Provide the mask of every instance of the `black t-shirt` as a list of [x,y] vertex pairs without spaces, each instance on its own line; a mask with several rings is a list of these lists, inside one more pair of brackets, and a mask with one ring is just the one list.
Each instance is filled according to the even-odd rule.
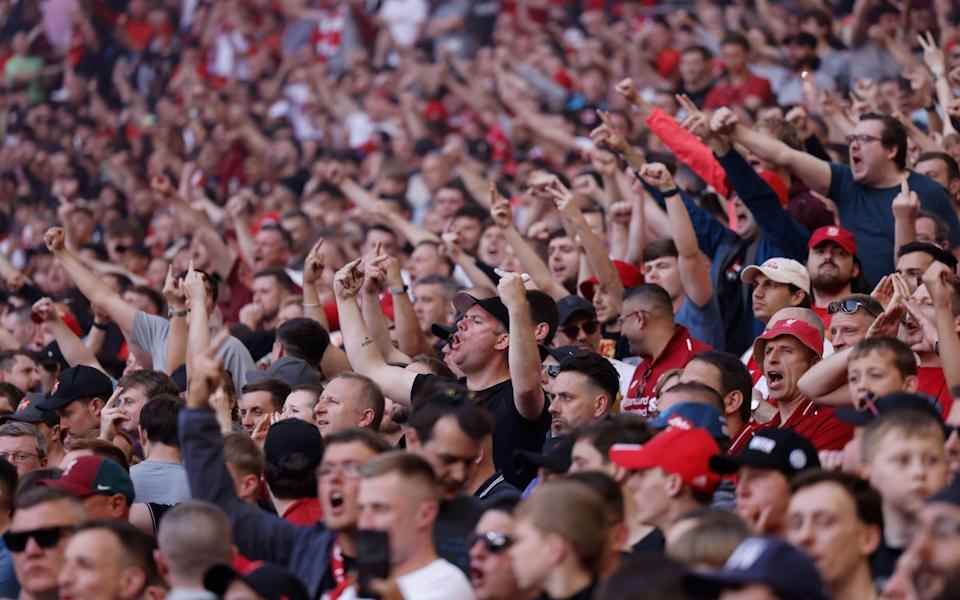
[[554,598],[546,593],[539,596],[537,600],[591,600],[596,587],[596,582],[594,581],[580,591],[572,595],[561,598]]
[[663,534],[658,528],[654,528],[645,536],[631,547],[630,553],[663,553],[665,549],[665,538]]
[[870,557],[870,564],[872,577],[878,589],[882,589],[894,572],[897,561],[904,552],[904,548],[895,548],[888,546],[882,534],[881,537],[881,542],[877,549]]
[[[528,420],[517,411],[511,380],[507,380],[499,384],[476,392],[479,405],[489,411],[494,418],[493,450],[495,467],[510,483],[523,490],[536,474],[531,468],[525,468],[518,474],[514,464],[514,451],[519,450],[526,450],[536,453],[540,453],[550,424],[546,403],[540,416],[534,421]],[[436,375],[417,375],[410,394],[413,399],[430,395],[433,388],[454,382],[454,381]]]

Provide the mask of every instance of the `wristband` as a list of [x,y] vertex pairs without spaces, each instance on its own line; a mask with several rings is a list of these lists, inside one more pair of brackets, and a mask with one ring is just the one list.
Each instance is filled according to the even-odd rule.
[[169,318],[183,317],[187,315],[188,309],[176,310],[171,309],[168,314]]
[[323,306],[319,303],[307,303],[305,302],[301,305],[305,308],[311,308]]
[[401,287],[393,287],[389,288],[389,292],[393,295],[399,295],[406,294],[408,290],[408,286],[404,285]]
[[665,198],[671,197],[679,194],[679,189],[675,187],[671,189],[664,192],[661,192],[662,196]]
[[105,323],[99,323],[95,321],[92,323],[92,327],[102,330],[107,330],[109,327],[109,323],[103,324]]

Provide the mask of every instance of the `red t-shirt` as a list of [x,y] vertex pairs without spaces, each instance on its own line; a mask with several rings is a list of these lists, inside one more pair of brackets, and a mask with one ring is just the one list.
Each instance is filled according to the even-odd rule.
[[[779,412],[769,422],[761,425],[751,421],[750,427],[754,430],[749,436],[742,436],[748,441],[754,432],[767,428],[777,428],[782,427],[791,429],[807,438],[818,451],[827,450],[841,450],[853,438],[853,426],[841,421],[835,417],[833,408],[815,405],[812,400],[807,400],[796,409],[785,424],[781,425]],[[741,446],[746,444],[746,441],[737,440]]]
[[830,324],[833,316],[829,313],[829,309],[826,307],[818,307],[814,306],[812,308],[814,311],[820,318],[823,322],[827,340],[830,341]]
[[305,498],[296,501],[288,507],[282,516],[284,520],[295,525],[309,527],[314,525],[321,520],[323,515],[321,506],[317,498]]
[[649,357],[638,365],[626,395],[621,404],[621,411],[635,413],[645,417],[653,417],[658,413],[654,391],[657,382],[662,374],[671,369],[684,367],[694,356],[702,352],[712,350],[711,346],[693,338],[684,326],[676,326],[675,333],[659,357],[652,361]]
[[752,96],[759,98],[763,104],[767,104],[773,97],[770,82],[766,79],[752,74],[743,84],[734,84],[726,77],[712,88],[705,100],[704,109],[715,109],[725,106],[742,105],[747,97]]
[[934,367],[919,367],[918,372],[918,392],[934,397],[940,404],[944,420],[948,417],[953,402],[953,398],[950,392],[944,376],[942,368]]

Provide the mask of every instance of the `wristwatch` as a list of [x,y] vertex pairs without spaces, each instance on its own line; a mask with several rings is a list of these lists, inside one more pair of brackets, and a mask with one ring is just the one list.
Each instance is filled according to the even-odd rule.
[[389,292],[393,295],[399,295],[406,294],[408,290],[408,286],[404,285],[400,287],[390,287]]
[[178,310],[170,309],[168,313],[168,318],[185,317],[188,313],[187,309]]

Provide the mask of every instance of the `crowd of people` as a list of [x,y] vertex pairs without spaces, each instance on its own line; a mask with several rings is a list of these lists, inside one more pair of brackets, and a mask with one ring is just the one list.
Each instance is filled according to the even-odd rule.
[[0,11],[0,598],[83,600],[528,600],[947,600],[960,598],[960,40],[960,6],[953,0],[690,0],[6,0]]

